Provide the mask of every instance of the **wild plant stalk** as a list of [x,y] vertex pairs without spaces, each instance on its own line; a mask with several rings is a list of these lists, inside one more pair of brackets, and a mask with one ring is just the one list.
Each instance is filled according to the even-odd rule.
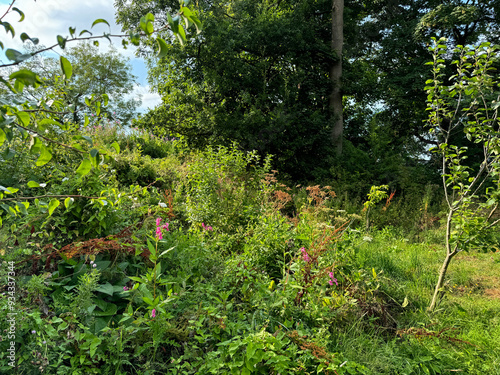
[[[475,47],[458,46],[452,53],[459,58],[451,63],[456,65],[456,72],[445,85],[445,56],[450,55],[444,39],[440,39],[430,49],[433,53],[433,61],[429,63],[433,68],[433,78],[427,81],[428,104],[430,133],[435,137],[438,146],[433,150],[441,156],[441,170],[444,193],[447,209],[445,247],[446,255],[440,270],[439,276],[429,310],[434,310],[442,293],[447,271],[451,261],[457,254],[488,243],[487,235],[489,230],[500,222],[500,219],[492,220],[500,200],[500,145],[498,115],[500,96],[500,86],[497,76],[491,75],[493,59],[498,58],[498,50],[487,42]],[[466,146],[457,146],[452,144],[461,133],[466,136],[469,146],[482,148],[481,161],[479,165],[473,163],[465,164],[465,160],[472,154]]]

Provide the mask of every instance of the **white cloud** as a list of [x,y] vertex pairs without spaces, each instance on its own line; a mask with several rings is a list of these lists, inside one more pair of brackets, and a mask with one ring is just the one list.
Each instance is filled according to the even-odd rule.
[[138,108],[139,112],[145,112],[149,109],[151,109],[155,107],[161,103],[161,97],[156,93],[151,92],[149,86],[135,86],[133,94],[136,95],[140,95],[142,99],[142,105]]

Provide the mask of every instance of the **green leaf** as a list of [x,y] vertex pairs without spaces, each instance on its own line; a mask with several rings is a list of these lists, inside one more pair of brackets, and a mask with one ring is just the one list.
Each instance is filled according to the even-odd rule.
[[185,28],[181,25],[178,25],[178,33],[176,35],[178,39],[182,46],[183,45],[186,40],[186,35],[184,29]]
[[159,258],[166,254],[172,250],[175,249],[176,246],[170,248],[169,249],[162,252],[158,257]]
[[24,126],[28,126],[30,122],[30,116],[27,112],[19,111],[20,112],[16,112],[16,116],[19,120]]
[[57,42],[59,46],[61,49],[65,49],[65,45],[66,45],[67,38],[62,37],[61,35],[57,35]]
[[16,62],[21,62],[28,59],[32,57],[31,53],[26,54],[22,54],[22,53],[16,50],[12,49],[7,49],[5,52],[6,57],[10,60]]
[[76,33],[76,28],[73,27],[69,27],[69,31],[71,36],[74,37],[75,31]]
[[[120,153],[120,147],[118,143],[116,142],[115,142],[111,144],[111,147],[113,147],[117,154]],[[1,146],[1,142],[0,144]]]
[[176,21],[170,16],[172,15],[168,14],[167,15],[168,22],[172,31],[176,34],[178,33],[178,28],[179,24],[178,19],[178,17]]
[[50,217],[54,211],[60,204],[59,200],[57,199],[53,199],[49,202],[48,211]]
[[103,285],[100,285],[96,290],[96,291],[104,293],[109,295],[112,296],[114,292],[113,286],[109,282]]
[[90,156],[93,158],[97,157],[99,153],[98,149],[95,149],[95,148],[90,151]]
[[74,202],[74,198],[70,197],[68,197],[64,200],[64,204],[67,210],[68,209],[69,209],[73,203]]
[[84,35],[83,34],[87,33],[91,36],[93,35],[90,31],[86,30],[82,30],[79,35],[80,36]]
[[49,149],[42,143],[40,147],[40,155],[35,164],[37,165],[35,166],[42,166],[46,164],[52,159],[52,155]]
[[18,22],[22,22],[25,18],[25,16],[23,12],[19,9],[17,7],[13,7],[12,10],[16,12],[20,15],[21,18],[20,19]]
[[160,58],[161,58],[167,55],[168,51],[168,46],[166,42],[161,38],[157,38],[156,42],[157,41],[159,48],[157,56]]
[[6,138],[6,136],[5,132],[1,129],[0,130],[0,145],[1,147],[4,142]]
[[[18,209],[22,214],[26,215],[28,214],[27,210],[28,206],[27,208],[24,203],[28,203],[26,202],[16,202],[16,205]],[[29,207],[29,204],[28,205]]]
[[65,57],[61,56],[60,59],[60,63],[62,71],[66,78],[67,79],[69,80],[71,78],[72,74],[72,66],[70,62]]
[[84,159],[76,171],[76,173],[82,177],[86,175],[90,172],[91,168],[91,163],[89,159]]
[[39,77],[33,72],[27,69],[21,69],[17,71],[12,73],[8,78],[13,79],[20,80],[23,84],[33,86],[35,87],[42,83]]
[[33,188],[40,187],[40,184],[34,181],[29,181],[27,184],[28,187]]
[[156,250],[152,243],[148,240],[147,241],[147,245],[149,250],[152,255],[156,257]]
[[100,23],[104,23],[110,27],[110,24],[104,19],[96,19],[92,24],[92,28],[96,25]]
[[0,25],[4,26],[5,29],[7,34],[10,32],[12,35],[13,38],[15,36],[15,32],[14,28],[9,24],[11,23],[5,22],[0,22]]

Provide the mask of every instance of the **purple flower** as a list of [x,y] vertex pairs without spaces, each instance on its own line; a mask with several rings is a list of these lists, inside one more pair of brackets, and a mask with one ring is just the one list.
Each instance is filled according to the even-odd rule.
[[161,228],[162,229],[166,229],[164,230],[169,231],[169,223],[164,224]]
[[156,314],[156,309],[153,309],[151,313],[152,318],[155,318]]
[[300,250],[302,254],[304,261],[307,263],[311,262],[311,259],[308,254],[304,247],[303,246]]
[[128,291],[130,289],[126,286],[124,286],[123,289],[124,291]]
[[32,334],[36,334],[36,330],[32,330],[31,332]]
[[156,225],[157,227],[160,226],[160,222],[162,221],[162,218],[157,218],[156,221]]
[[328,283],[332,286],[333,286],[333,282],[330,278],[328,281]]

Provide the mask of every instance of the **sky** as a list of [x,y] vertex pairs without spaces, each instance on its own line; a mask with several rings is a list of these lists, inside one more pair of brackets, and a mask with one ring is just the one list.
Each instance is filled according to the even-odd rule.
[[[15,28],[16,36],[12,40],[10,32],[7,37],[2,28],[0,35],[5,49],[11,48],[23,51],[22,43],[18,36],[24,31],[31,37],[38,37],[41,44],[48,46],[55,44],[57,35],[65,37],[69,36],[69,26],[76,28],[76,34],[85,29],[89,30],[95,35],[99,35],[110,30],[106,24],[99,24],[91,29],[93,21],[99,18],[105,19],[111,25],[111,34],[121,34],[121,28],[115,24],[113,0],[16,0],[14,6],[20,9],[25,15],[24,22],[18,22],[20,18],[16,12],[9,13],[3,20],[8,22]],[[160,97],[155,93],[151,93],[147,84],[146,77],[147,72],[143,59],[135,58],[133,45],[126,50],[121,47],[121,40],[115,38],[113,42],[116,48],[128,58],[133,68],[133,74],[138,77],[138,84],[133,92],[142,95],[142,106],[138,109],[142,112],[160,103]],[[4,14],[12,0],[0,0],[0,17]],[[101,50],[106,50],[109,43],[105,38],[100,43]],[[1,54],[0,59],[7,62],[5,56]],[[62,54],[61,48],[57,47],[55,51]],[[77,43],[68,43],[68,48]]]

